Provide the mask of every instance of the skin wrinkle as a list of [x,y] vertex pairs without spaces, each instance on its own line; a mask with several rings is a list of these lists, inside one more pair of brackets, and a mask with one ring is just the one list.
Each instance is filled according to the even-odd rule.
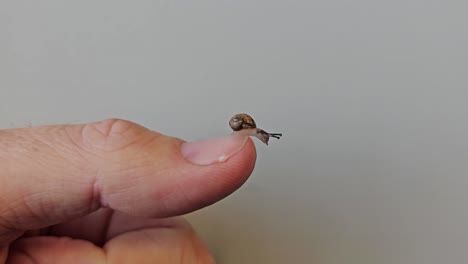
[[[30,137],[35,141],[35,144],[31,144],[31,145],[35,145],[39,142],[42,147],[46,147],[48,151],[50,151],[53,153],[57,153],[58,146],[62,145],[60,144],[57,146],[54,145],[58,142],[56,140],[55,142],[55,137],[51,137],[50,135],[53,135],[60,129],[49,126],[41,126],[43,127],[39,127],[35,128],[36,132],[37,133],[31,133]],[[45,134],[44,131],[48,131]],[[44,140],[44,138],[46,139],[48,140]],[[53,140],[52,142],[50,141]]]
[[168,205],[166,201],[167,200],[161,199],[157,199],[157,198],[154,200],[158,202],[154,205],[158,210],[156,210],[161,216],[159,217],[165,217],[164,212],[169,212],[170,210]]
[[[71,144],[75,147],[74,150],[76,150],[72,153],[76,154],[75,153],[79,155],[82,160],[84,160],[86,164],[93,164],[92,160],[93,161],[96,157],[97,159],[96,153],[92,152],[89,151],[84,148],[82,144],[78,143],[78,142],[73,135],[74,134],[72,128],[77,128],[74,126],[67,126],[64,128],[65,134],[64,132],[65,135],[68,139]],[[84,128],[84,126],[78,126],[79,128],[80,133],[77,133],[81,135]]]
[[[29,252],[25,250],[21,247],[14,247],[13,245],[13,249],[15,253],[19,255],[24,257],[25,258],[29,261],[30,261],[29,264],[39,264],[36,260]],[[25,263],[24,263],[22,264],[27,264]]]
[[[115,209],[115,206],[113,206],[114,202],[118,204],[119,204],[118,209],[120,211],[135,215],[139,215],[131,210],[134,210],[136,201],[133,199],[127,199],[128,196],[127,193],[132,193],[132,188],[133,190],[134,188],[136,192],[139,189],[135,189],[137,187],[131,186],[129,188],[123,189],[119,191],[110,193],[107,198],[106,203],[107,203],[109,208],[114,209]],[[124,199],[121,198],[124,197]]]
[[[113,171],[108,171],[104,174],[104,168],[115,167],[115,172],[122,174],[133,172],[136,166],[139,170],[142,168],[142,164],[134,164],[137,162],[129,162],[128,157],[132,158],[133,156],[137,157],[142,156],[140,152],[146,151],[146,146],[152,142],[156,142],[159,134],[151,133],[151,135],[144,136],[151,130],[146,130],[135,135],[132,140],[128,140],[128,131],[132,131],[137,125],[126,121],[115,119],[105,121],[87,125],[86,124],[81,134],[84,139],[82,142],[86,142],[87,148],[95,149],[97,145],[91,143],[94,139],[90,140],[86,140],[86,137],[91,136],[92,131],[85,132],[86,129],[91,129],[98,132],[103,137],[104,144],[107,148],[98,148],[99,152],[104,150],[104,154],[100,155],[103,161],[98,163],[97,173],[93,175],[92,186],[93,186],[92,193],[93,194],[90,203],[92,208],[102,206],[103,204],[107,205],[109,198],[102,192],[101,183],[103,175],[112,175]],[[126,155],[126,157],[119,155],[119,153],[125,153],[123,149],[129,149],[133,152],[137,152],[140,155]],[[119,145],[119,147],[109,147],[108,142],[113,140],[116,135],[121,137],[116,140],[117,141],[109,142],[113,145]],[[132,164],[132,167],[128,168],[119,168],[120,164],[124,164],[126,162]],[[121,163],[121,161],[124,157],[126,161]],[[118,129],[117,133],[112,131]],[[118,166],[114,166],[113,164],[118,164]],[[143,160],[144,163],[149,161]],[[133,174],[137,176],[141,174]],[[95,153],[97,151],[90,151]],[[144,177],[145,175],[140,176]]]
[[[22,218],[24,218],[24,216],[28,216],[29,217],[33,214],[28,204],[24,204],[25,198],[21,197],[20,199],[16,200],[16,203],[10,204],[8,212],[12,212],[10,214],[6,214],[5,211],[0,213],[2,214],[0,215],[8,216],[8,218],[4,218],[4,223],[6,223],[7,227],[17,230],[17,229],[21,229],[21,225],[25,223]],[[26,212],[27,213],[23,213],[22,217],[20,217],[17,211],[18,211],[18,206],[19,204],[20,210],[25,210]],[[24,207],[20,207],[23,206],[24,205]]]
[[134,151],[139,153],[142,154],[147,154],[141,156],[146,156],[151,154],[152,153],[147,150],[149,149],[148,146],[156,145],[160,144],[159,139],[160,141],[161,135],[160,134],[153,132],[152,133],[150,136],[148,136],[146,140],[142,140],[142,142],[139,142]]
[[3,246],[7,245],[9,244],[5,244],[4,241],[11,241],[23,235],[24,231],[16,229],[7,225],[8,226],[4,225],[0,220],[0,247]]
[[[143,136],[144,136],[150,132],[147,128],[139,127],[135,129],[137,125],[131,122],[125,120],[117,119],[110,119],[96,123],[86,124],[83,129],[83,133],[82,134],[85,145],[89,144],[87,138],[92,135],[91,133],[95,132],[99,133],[100,137],[99,140],[92,139],[92,141],[97,141],[90,144],[90,147],[106,152],[110,152],[119,151],[128,147],[141,140]],[[104,129],[105,131],[109,130],[109,133],[103,133],[97,126],[102,124],[105,128]],[[128,134],[137,130],[139,130],[137,134],[131,135],[129,136]],[[105,127],[109,125],[109,128]],[[92,130],[88,132],[87,130]],[[120,129],[125,128],[122,130]]]
[[[96,160],[100,156],[95,152],[91,151],[87,149],[83,146],[83,140],[77,141],[72,134],[71,127],[65,128],[66,135],[69,140],[75,147],[75,153],[78,153],[83,160],[85,164],[90,164],[83,167],[87,167],[81,170],[83,174],[88,174],[90,178],[90,188],[89,192],[90,194],[89,205],[88,209],[90,212],[99,209],[102,205],[101,189],[99,183],[98,179],[101,172],[99,166],[96,166],[95,162],[92,162],[92,160]],[[83,138],[83,133],[85,126],[79,126],[79,134]],[[91,158],[88,157],[91,156]],[[91,167],[91,169],[88,168]]]
[[[52,223],[52,219],[56,216],[50,216],[50,214],[51,210],[46,208],[51,206],[49,205],[45,205],[43,201],[48,201],[43,199],[38,203],[36,196],[39,197],[51,194],[48,192],[38,193],[32,194],[22,198],[22,202],[17,203],[23,206],[20,208],[22,216],[18,216],[17,210],[11,209],[12,214],[9,214],[12,220],[8,220],[8,229],[13,230],[23,230],[23,225],[30,225],[30,222],[33,221],[37,223],[39,219],[43,224],[36,224],[37,228],[44,226],[48,224]],[[31,206],[31,201],[38,204],[32,205]],[[37,210],[32,209],[37,206]],[[24,218],[26,214],[29,217]],[[5,215],[3,212],[1,215]],[[26,210],[26,212],[23,211]]]
[[[42,155],[40,159],[35,159],[33,163],[40,165],[41,169],[46,170],[51,170],[51,168],[60,171],[63,169],[64,164],[73,164],[74,171],[76,171],[76,175],[81,176],[82,170],[81,168],[84,163],[81,159],[75,157],[74,155],[72,159],[67,158],[75,154],[75,150],[70,150],[68,142],[64,143],[63,140],[55,140],[55,138],[63,138],[59,136],[68,133],[60,133],[60,131],[66,131],[63,129],[56,129],[49,127],[40,127],[35,130],[41,132],[39,138],[38,136],[32,137],[34,144],[40,145],[45,149],[44,153],[51,153],[47,155]],[[57,174],[56,180],[61,180],[62,175]],[[46,176],[49,177],[55,175],[54,173],[50,173]],[[49,133],[42,133],[46,131]],[[74,177],[70,177],[71,180]],[[78,179],[81,177],[75,177]],[[52,143],[50,142],[52,139]]]
[[[123,151],[123,149],[130,147],[141,139],[141,135],[132,140],[128,140],[128,137],[125,136],[126,132],[131,130],[135,125],[127,121],[123,121],[118,119],[111,119],[104,121],[85,125],[80,131],[82,146],[79,146],[79,149],[84,149],[86,153],[91,153],[100,157],[102,161],[97,163],[96,172],[91,175],[89,209],[94,210],[106,203],[102,192],[101,183],[102,175],[109,175],[107,172],[103,173],[105,167],[112,167],[112,164],[121,164],[119,155],[117,155],[117,159],[115,161],[109,154],[118,153]],[[113,145],[120,145],[117,148],[113,147],[108,148],[109,146],[108,142],[112,140],[111,137],[116,135],[123,135],[122,138],[117,139],[117,142],[109,142]],[[94,132],[98,132],[101,136],[96,145],[96,139],[90,138]],[[100,142],[104,142],[104,148],[99,147]],[[114,133],[113,130],[120,129],[123,127],[124,129]],[[76,140],[71,140],[75,145],[79,145]],[[122,168],[118,168],[118,172],[122,173]]]
[[[71,140],[70,141],[76,148],[77,153],[85,160],[87,164],[95,164],[94,160],[99,160],[103,158],[100,152],[96,152],[91,147],[87,147],[85,132],[86,125],[71,125],[65,127],[67,137]],[[75,130],[78,128],[78,131]]]
[[[168,217],[174,215],[181,215],[190,212],[191,205],[186,208],[181,206],[177,207],[176,205],[180,203],[180,198],[179,194],[183,194],[182,195],[187,202],[186,194],[183,188],[181,188],[181,184],[177,182],[178,183],[170,184],[168,183],[164,191],[156,192],[154,201],[158,201],[158,214],[154,217]],[[200,208],[204,207],[202,203]],[[174,196],[178,199],[173,198]]]
[[[156,144],[158,137],[151,136],[142,144],[138,144],[136,149],[132,149],[129,155],[131,156],[140,157],[131,162],[126,158],[126,162],[132,165],[128,168],[116,168],[106,172],[107,175],[117,173],[121,176],[118,177],[126,177],[124,175],[130,175],[130,181],[135,183],[134,185],[138,186],[137,182],[146,181],[148,172],[154,171],[153,166],[160,166],[159,164],[155,165],[152,158],[147,158],[141,159],[141,157],[151,157],[156,155],[154,153],[148,152],[142,155],[140,149],[145,150],[149,144]],[[131,186],[121,186],[124,184],[121,183],[112,187],[108,186],[107,190],[102,190],[102,203],[106,203],[118,200],[122,193],[132,193],[129,190]],[[133,204],[127,208],[120,206],[119,210],[132,210]],[[116,161],[112,161],[113,164],[120,164],[121,162],[117,161],[123,159],[120,155]],[[115,188],[123,188],[119,192],[115,192]],[[158,169],[158,175],[162,175],[161,170]],[[112,193],[108,192],[111,187],[114,191]],[[133,152],[137,152],[138,155],[132,155]],[[133,198],[131,203],[134,203],[134,201],[137,197]],[[113,207],[111,203],[109,207]],[[100,177],[101,173],[97,176]]]
[[[89,124],[99,132],[106,138],[110,135],[112,128],[115,124],[117,121],[117,119],[110,119],[95,123]],[[112,123],[109,125],[105,124],[107,123]]]
[[[45,152],[49,152],[53,155],[42,155],[47,158],[47,160],[39,159],[34,160],[35,164],[40,164],[41,168],[37,171],[43,171],[50,170],[51,167],[62,167],[63,160],[67,160],[66,164],[77,164],[77,167],[81,167],[79,165],[85,163],[79,158],[70,159],[66,158],[72,155],[69,154],[76,152],[65,146],[70,146],[69,145],[53,139],[62,137],[53,137],[58,134],[60,136],[68,134],[65,129],[55,129],[46,126],[34,129],[40,136],[34,136],[34,134],[27,138],[23,135],[12,137],[17,139],[22,138],[26,141],[21,141],[17,144],[10,147],[8,152],[19,153],[17,152],[28,153],[29,146],[38,145],[45,149]],[[52,200],[50,190],[50,188],[47,192],[31,194],[31,196],[21,197],[22,201],[18,201],[22,208],[21,210],[26,210],[26,213],[37,219],[49,216],[51,211],[48,200]],[[81,175],[85,174],[84,171],[90,170],[87,168],[83,169],[78,169],[77,177],[67,177],[71,180],[76,179],[82,179]],[[8,141],[10,137],[7,133],[2,133],[3,136],[7,135],[8,138],[2,138],[2,142]],[[50,177],[56,174],[50,174],[36,177],[38,181],[45,176]],[[42,212],[34,212],[31,208],[37,208]],[[49,219],[46,218],[45,222],[50,223],[53,217],[53,216]],[[57,182],[63,180],[58,174]],[[54,140],[51,144],[49,141],[50,139]],[[41,197],[44,199],[36,199],[36,197]],[[76,183],[83,183],[83,181],[81,180]],[[20,129],[20,133],[25,131]],[[53,146],[58,146],[58,148],[53,148]],[[8,205],[12,205],[11,200]],[[10,228],[14,229],[16,225]],[[73,215],[74,211],[69,214]],[[92,195],[87,196],[92,198]],[[48,140],[44,139],[45,136]],[[64,168],[60,168],[59,171]],[[11,210],[13,213],[15,210]]]
[[[42,222],[42,224],[37,226],[38,228],[49,224],[53,224],[57,222],[56,218],[59,218],[59,215],[69,215],[70,218],[81,212],[86,212],[89,210],[80,206],[64,206],[64,204],[55,204],[52,202],[55,195],[60,196],[61,190],[50,190],[50,189],[41,193],[35,193],[25,196],[21,204],[26,206],[28,211],[30,213],[31,217]],[[54,212],[59,212],[55,215]]]
[[3,151],[5,159],[7,162],[12,159],[18,159],[18,157],[24,158],[22,157],[29,154],[30,153],[26,149],[32,144],[29,144],[29,140],[28,140],[18,133],[16,134],[8,133],[4,133],[4,135],[0,138],[0,142],[2,146],[1,149]]
[[104,246],[104,245],[108,239],[108,234],[110,226],[111,223],[114,217],[115,213],[115,211],[111,211],[107,217],[106,217],[104,233],[103,231],[101,237],[100,242],[101,240],[100,247]]
[[12,210],[10,206],[11,206],[11,202],[12,201],[8,202],[1,196],[0,197],[0,206],[1,204],[3,208],[0,209],[0,226],[2,223],[2,221],[7,221],[3,219],[4,217],[2,216],[7,215],[8,215],[8,213],[4,213]]
[[[163,226],[159,225],[156,227],[149,228],[147,227],[138,227],[131,229],[125,231],[127,232],[123,233],[118,233],[112,236],[108,236],[106,237],[108,241],[112,240],[120,236],[126,235],[132,232],[138,232],[142,231],[145,232],[150,231],[153,229],[157,231],[161,231],[162,230],[167,229],[171,230],[174,229],[174,226]],[[151,240],[155,240],[154,236]]]
[[[177,175],[180,174],[175,172],[169,168],[158,172],[158,175],[161,179],[161,184],[167,187],[153,194],[155,198],[154,199],[157,203],[157,207],[158,217],[167,217],[175,213],[172,205],[168,202],[172,200],[170,198],[175,192],[176,194],[179,190],[180,185],[179,181],[173,180],[178,178]],[[184,176],[180,177],[184,179]]]
[[[1,241],[11,241],[24,234],[23,228],[20,226],[29,223],[29,221],[25,221],[21,218],[17,216],[16,210],[10,209],[12,213],[8,214],[2,213],[0,215],[0,230],[5,230],[12,234],[0,240]],[[35,214],[30,207],[29,202],[24,203],[27,207],[31,217],[36,219],[41,219],[44,217],[38,216],[36,212]],[[50,224],[50,220],[45,219],[41,220],[45,223]],[[5,215],[9,215],[10,220],[7,218],[1,217]],[[43,233],[47,233],[47,228],[41,231]],[[20,201],[18,204],[22,204]],[[44,206],[39,206],[42,208]],[[37,226],[42,226],[41,224]],[[41,210],[44,211],[44,209]],[[35,198],[30,198],[33,199]],[[43,214],[46,215],[48,214]],[[2,223],[7,223],[5,224]],[[1,232],[0,235],[1,237]]]
[[[16,213],[12,207],[11,201],[10,203],[1,203],[6,206],[1,212],[0,210],[0,229],[2,228],[6,230],[11,229],[15,229],[15,226],[11,223],[14,222],[10,219],[8,218],[15,218]],[[18,204],[21,202],[17,202]],[[7,216],[9,217],[4,217]]]
[[190,198],[184,190],[185,190],[180,182],[179,183],[177,186],[179,195],[180,194],[182,194],[182,199],[186,201],[182,202],[184,204],[192,204],[194,202],[193,199]]
[[91,191],[92,195],[91,195],[89,207],[89,211],[94,211],[98,209],[103,205],[102,201],[102,197],[100,188],[98,184],[97,179],[99,172],[99,170],[95,177],[93,177],[91,186],[92,190]]
[[[44,225],[39,226],[41,227],[47,225],[53,224],[57,224],[59,222],[55,219],[59,219],[61,214],[63,219],[64,216],[68,216],[68,218],[72,218],[83,213],[90,212],[89,208],[80,203],[71,205],[62,200],[62,204],[53,204],[52,199],[42,199],[38,206],[42,212],[37,213],[44,223]],[[51,214],[49,212],[58,212],[57,215]],[[63,196],[62,194],[57,196]]]
[[[40,219],[41,223],[40,227],[49,223],[51,219],[48,219],[49,215],[50,214],[46,213],[51,211],[47,207],[51,206],[46,204],[48,199],[43,198],[50,196],[51,191],[49,190],[41,193],[33,193],[26,196],[23,199],[22,205],[24,205],[31,218],[36,219]],[[18,222],[20,222],[18,215]],[[53,218],[54,216],[50,217]]]
[[0,263],[5,263],[8,258],[9,252],[9,245],[3,246],[0,245]]
[[96,171],[96,167],[92,161],[92,156],[88,153],[84,153],[84,150],[77,145],[71,140],[70,136],[66,135],[65,137],[67,141],[66,144],[69,147],[64,148],[62,152],[58,153],[61,157],[63,159],[67,161],[67,165],[69,163],[74,165],[77,177],[77,179],[86,178],[87,175],[93,175]]

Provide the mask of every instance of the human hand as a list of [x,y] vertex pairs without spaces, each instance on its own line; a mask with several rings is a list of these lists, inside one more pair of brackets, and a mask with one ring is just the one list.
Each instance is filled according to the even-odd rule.
[[213,259],[188,223],[180,217],[174,217],[209,205],[227,196],[243,184],[254,169],[256,156],[255,147],[249,137],[235,136],[193,143],[185,143],[181,140],[156,133],[129,121],[111,119],[96,123],[81,125],[49,126],[20,129],[0,130],[0,263],[88,263],[214,263]]

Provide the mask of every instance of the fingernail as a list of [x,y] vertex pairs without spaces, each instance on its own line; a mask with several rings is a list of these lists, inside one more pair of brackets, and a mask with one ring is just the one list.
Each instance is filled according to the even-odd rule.
[[186,159],[192,163],[199,165],[209,165],[215,163],[220,163],[225,161],[241,150],[245,144],[247,140],[248,136],[236,135],[235,134],[230,136],[219,138],[205,140],[193,142],[187,142],[182,144],[181,150],[182,154]]

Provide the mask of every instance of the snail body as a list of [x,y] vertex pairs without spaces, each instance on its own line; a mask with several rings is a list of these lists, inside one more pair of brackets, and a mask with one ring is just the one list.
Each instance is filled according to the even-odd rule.
[[230,119],[229,124],[234,133],[237,133],[249,136],[255,136],[260,140],[267,145],[270,137],[274,137],[274,138],[278,139],[283,135],[280,133],[269,133],[263,130],[264,129],[257,128],[256,123],[250,115],[244,113],[240,113],[235,115]]

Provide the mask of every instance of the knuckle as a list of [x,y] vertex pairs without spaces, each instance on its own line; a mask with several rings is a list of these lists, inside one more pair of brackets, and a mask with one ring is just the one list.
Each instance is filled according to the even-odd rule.
[[90,126],[99,132],[105,137],[109,137],[119,135],[126,134],[124,133],[133,127],[137,126],[136,124],[129,121],[115,118],[111,118],[98,122],[89,124],[89,127]]
[[113,118],[85,125],[82,131],[82,138],[85,146],[91,149],[96,149],[106,151],[115,151],[126,147],[140,140],[149,130],[133,122],[121,119]]

